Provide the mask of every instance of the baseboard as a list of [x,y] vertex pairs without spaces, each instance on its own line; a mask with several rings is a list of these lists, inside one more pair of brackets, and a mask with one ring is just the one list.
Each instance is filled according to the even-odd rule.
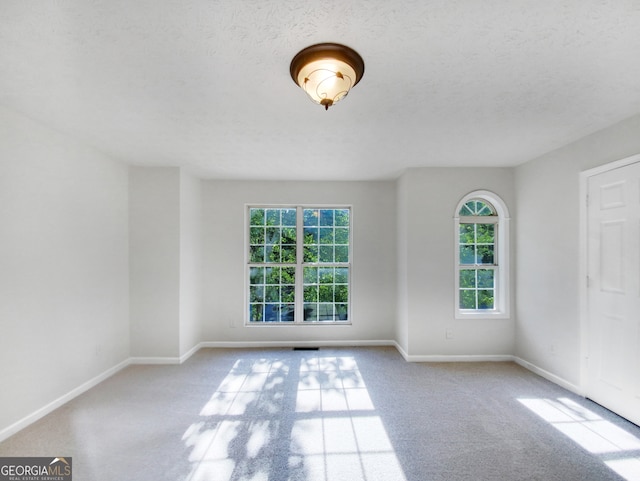
[[188,351],[184,354],[180,356],[179,360],[181,364],[185,362],[187,360],[193,355],[202,347],[202,343],[199,343],[194,346]]
[[67,393],[18,421],[0,431],[0,442],[1,442],[65,404],[81,394],[87,391],[115,374],[126,367],[130,364],[130,360],[127,359],[77,387]]
[[199,348],[267,348],[298,347],[361,347],[396,346],[395,341],[387,340],[327,340],[323,341],[223,341],[219,342],[215,341],[200,343]]
[[394,341],[394,344],[393,344],[396,349],[402,356],[405,360],[405,361],[409,362],[409,356],[408,354],[397,341]]
[[585,396],[585,393],[583,389],[576,385],[531,363],[518,357],[514,356],[512,360],[521,366],[542,377],[580,396]]
[[506,362],[513,361],[513,356],[509,355],[409,355],[405,356],[403,355],[408,362]]
[[177,364],[181,364],[181,357],[130,357],[130,364],[135,365],[156,365]]

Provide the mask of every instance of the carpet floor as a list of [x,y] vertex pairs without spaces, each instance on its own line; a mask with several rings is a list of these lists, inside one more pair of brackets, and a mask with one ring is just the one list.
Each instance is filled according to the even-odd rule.
[[394,348],[323,348],[317,351],[296,351],[289,349],[202,349],[182,365],[130,366],[0,444],[0,456],[72,457],[74,481],[229,481],[233,480],[304,481],[554,480],[567,481],[640,480],[640,428],[592,402],[575,395],[513,363],[406,363]]

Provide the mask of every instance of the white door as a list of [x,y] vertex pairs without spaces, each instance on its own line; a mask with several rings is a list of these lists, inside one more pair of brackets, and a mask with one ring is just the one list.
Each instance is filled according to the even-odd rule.
[[640,162],[588,177],[587,227],[588,285],[587,290],[588,308],[587,341],[587,396],[595,401],[637,424],[640,424]]

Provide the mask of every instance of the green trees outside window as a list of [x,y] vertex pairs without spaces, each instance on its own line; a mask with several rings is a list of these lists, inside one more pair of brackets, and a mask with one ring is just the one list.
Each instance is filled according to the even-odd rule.
[[458,246],[459,250],[459,309],[482,310],[495,309],[495,288],[496,246],[496,216],[495,209],[489,203],[479,200],[471,200],[463,205],[459,212],[460,217]]
[[350,208],[250,207],[249,212],[248,279],[248,319],[250,323],[277,322],[297,323],[328,322],[345,322],[349,320],[350,226]]

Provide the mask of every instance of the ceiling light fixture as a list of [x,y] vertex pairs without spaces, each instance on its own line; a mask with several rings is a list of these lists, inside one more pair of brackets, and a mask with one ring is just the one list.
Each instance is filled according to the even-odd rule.
[[306,48],[300,51],[293,59],[290,66],[290,74],[295,83],[301,87],[315,103],[325,106],[325,110],[346,96],[351,88],[359,82],[364,72],[364,62],[361,56],[352,49],[343,45],[332,43],[321,43]]

